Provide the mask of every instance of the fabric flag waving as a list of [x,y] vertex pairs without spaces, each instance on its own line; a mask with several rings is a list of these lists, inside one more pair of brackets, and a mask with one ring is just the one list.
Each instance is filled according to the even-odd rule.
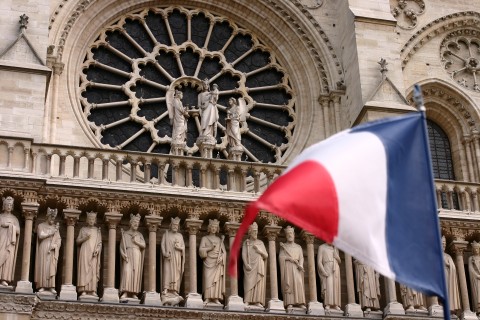
[[449,317],[447,292],[437,210],[424,112],[416,112],[401,116],[364,124],[342,132],[308,148],[296,158],[286,170],[258,199],[247,206],[245,216],[234,241],[230,258],[229,270],[231,275],[236,275],[236,265],[242,238],[248,227],[254,221],[259,209],[275,214],[335,246],[363,262],[370,265],[383,275],[407,286],[430,295],[436,295],[444,301],[444,317]]

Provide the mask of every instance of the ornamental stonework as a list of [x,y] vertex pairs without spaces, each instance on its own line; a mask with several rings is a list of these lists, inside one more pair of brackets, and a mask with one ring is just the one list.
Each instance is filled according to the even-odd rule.
[[396,0],[391,2],[391,9],[392,15],[396,18],[398,22],[398,26],[404,29],[414,29],[418,24],[418,16],[425,12],[425,4],[423,0]]

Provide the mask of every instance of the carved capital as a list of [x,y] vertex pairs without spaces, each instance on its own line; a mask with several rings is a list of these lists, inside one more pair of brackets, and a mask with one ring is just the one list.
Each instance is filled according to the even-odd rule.
[[80,210],[72,209],[64,209],[63,212],[65,221],[66,221],[67,226],[74,226],[78,220],[81,212]]
[[163,219],[162,217],[150,215],[149,216],[145,216],[145,223],[150,233],[151,232],[156,232],[161,223]]
[[301,234],[302,240],[303,238],[306,243],[307,244],[314,244],[315,236],[312,234],[304,230],[302,230],[300,236]]
[[234,222],[226,222],[225,225],[225,230],[229,237],[235,237],[238,230],[240,226],[240,223]]
[[203,223],[203,221],[202,220],[194,219],[186,219],[185,226],[186,230],[188,231],[189,235],[196,235],[201,227]]
[[25,220],[32,220],[37,216],[38,212],[39,204],[35,202],[36,203],[26,203],[24,202],[20,205],[22,206],[23,214]]
[[460,241],[454,240],[450,246],[451,246],[452,250],[455,254],[457,256],[461,255],[462,257],[464,252],[468,246],[468,241]]
[[270,225],[266,225],[268,226],[265,226],[262,232],[266,237],[267,237],[268,241],[276,241],[278,235],[282,229],[280,226]]
[[117,212],[108,212],[106,213],[105,214],[105,220],[107,224],[109,229],[116,229],[116,228],[122,217],[122,214],[121,214]]
[[468,232],[468,231],[462,228],[455,228],[453,227],[449,230],[451,230],[451,234],[452,234],[456,242],[457,241],[464,241],[466,236],[467,236]]

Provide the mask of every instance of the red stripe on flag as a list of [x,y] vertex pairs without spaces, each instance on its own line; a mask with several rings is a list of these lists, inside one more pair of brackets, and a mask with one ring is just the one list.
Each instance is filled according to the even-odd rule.
[[235,238],[230,256],[229,267],[229,272],[232,276],[236,276],[236,267],[241,241],[249,226],[254,221],[259,210],[264,210],[275,214],[322,239],[331,243],[338,232],[338,223],[339,216],[338,199],[334,183],[328,171],[319,163],[315,161],[305,161],[278,178],[262,195],[258,200],[249,204],[246,209],[244,218]]

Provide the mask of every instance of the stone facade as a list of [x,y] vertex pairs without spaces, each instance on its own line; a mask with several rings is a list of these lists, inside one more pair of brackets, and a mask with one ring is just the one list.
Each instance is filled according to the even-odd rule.
[[[14,197],[14,213],[20,222],[20,235],[13,282],[0,288],[0,319],[77,318],[124,318],[134,313],[139,318],[217,319],[226,316],[238,319],[263,318],[280,319],[310,315],[325,318],[340,316],[348,318],[436,318],[443,312],[435,297],[424,298],[424,305],[400,301],[407,289],[380,276],[379,308],[361,308],[352,257],[340,252],[340,307],[324,308],[315,253],[323,242],[298,229],[296,242],[302,246],[306,308],[284,305],[277,259],[288,223],[263,211],[258,218],[258,239],[264,242],[267,251],[265,305],[245,304],[242,271],[238,280],[227,277],[225,295],[216,303],[204,303],[199,245],[211,218],[219,221],[219,236],[228,254],[246,204],[260,194],[305,147],[359,123],[415,110],[411,100],[414,83],[422,86],[429,121],[440,128],[448,141],[448,165],[440,161],[438,171],[449,167],[450,176],[437,175],[436,187],[441,227],[456,268],[461,306],[455,313],[461,319],[476,319],[478,310],[467,272],[473,244],[480,241],[480,164],[480,78],[480,5],[472,1],[428,0],[265,0],[251,1],[169,0],[165,1],[65,0],[38,1],[8,0],[0,4],[0,116],[0,195]],[[53,295],[39,294],[34,282],[38,225],[46,221],[47,207],[59,210],[56,219],[61,240]],[[140,215],[138,230],[145,242],[139,299],[120,299],[122,234],[128,230],[130,215]],[[77,276],[79,247],[74,243],[87,223],[87,212],[96,212],[101,248],[97,291],[79,297]],[[163,291],[161,240],[174,217],[179,217],[179,232],[184,240],[184,267],[177,300],[166,300]],[[216,108],[219,113],[216,138],[202,139],[199,134],[202,111],[196,100],[201,92],[214,92],[205,88],[205,84],[219,84]],[[183,91],[181,108],[187,124],[185,142],[172,143],[169,113],[174,89]],[[240,108],[234,121],[242,145],[229,148],[226,133],[227,98],[237,99]]]

